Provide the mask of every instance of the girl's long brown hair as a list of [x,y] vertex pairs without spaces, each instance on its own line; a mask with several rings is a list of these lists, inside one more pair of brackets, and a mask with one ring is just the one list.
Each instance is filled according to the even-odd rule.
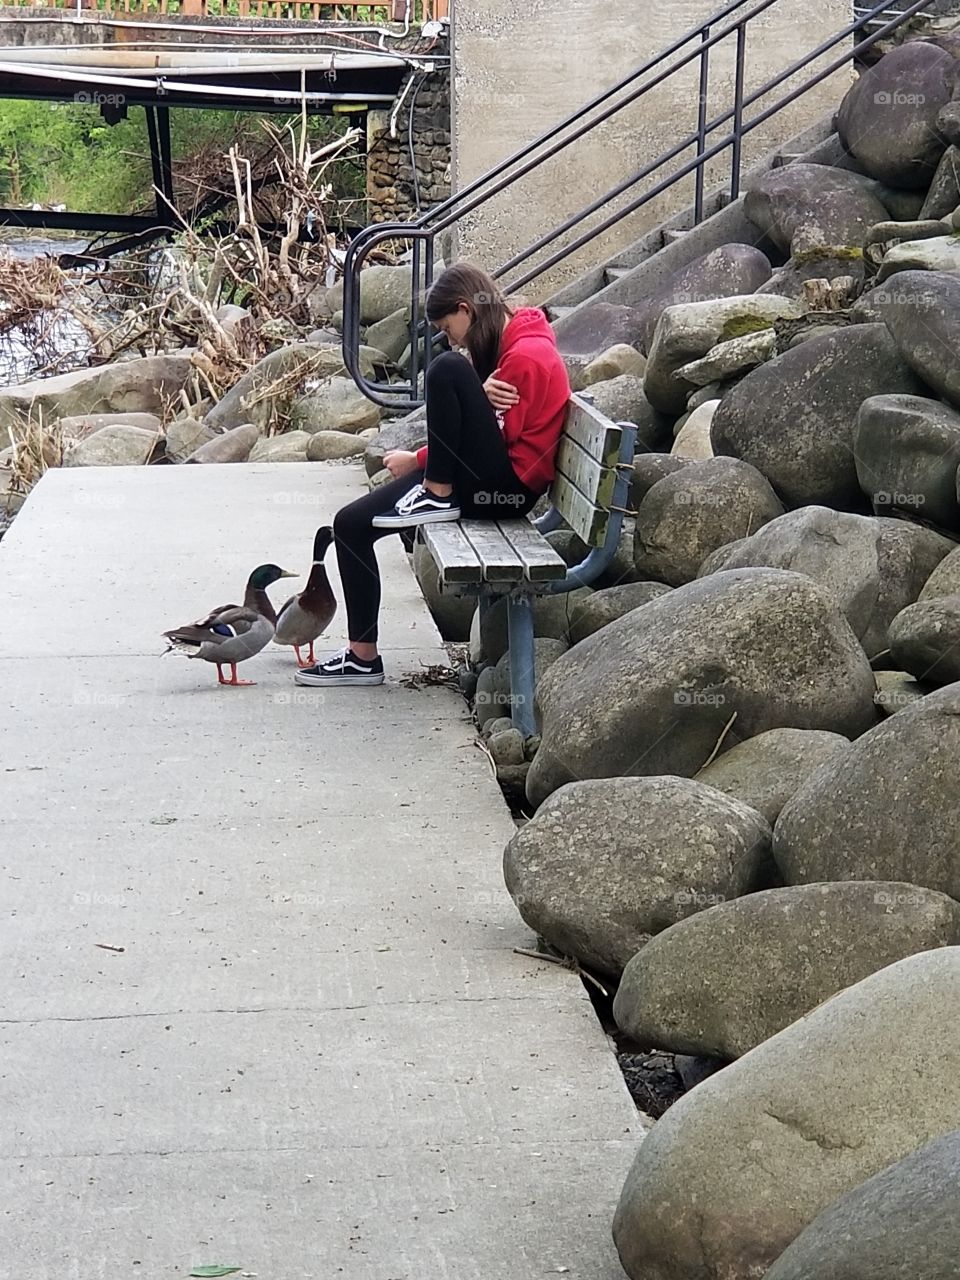
[[426,318],[433,323],[457,310],[461,302],[466,304],[471,314],[471,322],[465,341],[473,364],[482,382],[497,368],[504,320],[514,314],[493,278],[480,268],[467,262],[461,262],[446,268],[428,290],[425,301]]

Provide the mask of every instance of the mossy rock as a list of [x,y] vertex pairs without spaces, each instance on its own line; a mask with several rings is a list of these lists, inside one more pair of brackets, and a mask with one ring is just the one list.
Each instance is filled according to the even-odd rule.
[[853,246],[816,246],[794,252],[792,256],[794,262],[799,265],[822,260],[860,262],[864,257],[864,252],[861,247]]

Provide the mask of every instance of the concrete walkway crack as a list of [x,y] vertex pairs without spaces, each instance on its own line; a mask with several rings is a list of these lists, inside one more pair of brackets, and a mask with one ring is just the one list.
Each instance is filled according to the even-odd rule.
[[368,1011],[418,1006],[440,1007],[446,1005],[497,1002],[542,1002],[555,1000],[555,994],[498,994],[486,996],[452,996],[426,1000],[414,999],[334,1006],[262,1006],[231,1008],[204,1008],[191,1010],[139,1011],[130,1013],[72,1016],[46,1016],[34,1018],[0,1018],[0,1026],[24,1026],[54,1023],[90,1023],[142,1019],[154,1019],[174,1017],[200,1017],[218,1015],[232,1015],[241,1016],[254,1014],[290,1013],[307,1014],[315,1016],[341,1012]]

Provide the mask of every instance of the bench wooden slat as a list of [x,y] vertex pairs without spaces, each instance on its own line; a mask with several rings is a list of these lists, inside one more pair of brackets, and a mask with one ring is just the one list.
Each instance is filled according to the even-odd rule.
[[562,475],[558,474],[551,489],[551,500],[570,528],[590,547],[598,547],[604,545],[609,521],[609,511],[590,501],[572,482]]
[[421,526],[420,532],[428,551],[437,565],[442,583],[480,583],[483,579],[482,565],[475,550],[457,523],[450,522]]
[[475,520],[462,520],[460,526],[481,563],[484,581],[517,582],[523,578],[524,568],[518,554],[493,521]]
[[589,499],[605,509],[612,503],[617,473],[615,469],[601,464],[570,436],[564,436],[558,449],[555,469],[570,481]]
[[513,547],[523,564],[524,576],[528,581],[538,582],[562,579],[566,576],[567,566],[564,560],[532,525],[528,519],[520,518],[513,520],[499,522],[500,531]]
[[594,408],[579,400],[577,396],[573,394],[569,406],[563,434],[576,443],[603,466],[614,467],[618,461],[622,432],[620,428]]

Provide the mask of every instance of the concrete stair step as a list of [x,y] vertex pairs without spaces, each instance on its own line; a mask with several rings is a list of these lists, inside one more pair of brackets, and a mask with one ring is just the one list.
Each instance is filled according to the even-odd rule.
[[634,267],[626,266],[611,265],[604,268],[604,281],[605,285],[609,285],[621,279],[635,269]]
[[774,157],[772,167],[775,168],[783,167],[801,159],[802,159],[802,153],[788,152],[779,153]]
[[688,229],[673,228],[668,229],[664,229],[662,233],[662,238],[663,246],[665,247],[681,239],[688,234]]

